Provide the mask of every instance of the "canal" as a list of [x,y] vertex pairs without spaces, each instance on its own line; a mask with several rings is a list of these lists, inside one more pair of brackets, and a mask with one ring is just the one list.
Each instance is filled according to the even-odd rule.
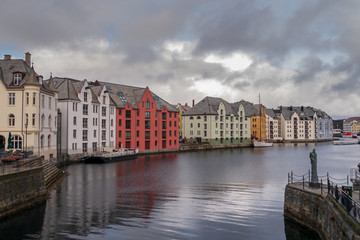
[[140,156],[137,160],[99,165],[90,165],[80,164],[68,166],[65,170],[72,174],[64,180],[57,190],[53,191],[45,204],[0,222],[1,239],[187,239],[316,239],[316,235],[283,218],[284,189],[287,182],[287,175],[290,170],[299,175],[307,172],[310,167],[309,153],[314,147],[318,154],[318,172],[320,176],[329,172],[333,178],[346,178],[350,168],[356,167],[359,161],[360,145],[344,146],[335,146],[330,143],[320,143],[318,144],[282,144],[266,149],[254,149],[250,148],[207,151],[145,156]]

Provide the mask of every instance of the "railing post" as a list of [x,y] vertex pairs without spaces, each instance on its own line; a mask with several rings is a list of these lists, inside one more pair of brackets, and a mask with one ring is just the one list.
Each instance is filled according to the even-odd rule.
[[347,175],[347,185],[349,185],[349,175]]
[[288,171],[288,185],[290,182],[290,173]]
[[321,188],[321,196],[323,193],[323,183],[321,178],[321,186],[320,184]]
[[309,181],[308,181],[310,184],[310,168],[308,171],[308,177]]
[[303,174],[303,190],[305,185],[305,179]]
[[293,171],[291,169],[291,183],[293,183]]
[[327,171],[327,180],[328,190],[328,194],[330,191],[330,185],[329,174]]

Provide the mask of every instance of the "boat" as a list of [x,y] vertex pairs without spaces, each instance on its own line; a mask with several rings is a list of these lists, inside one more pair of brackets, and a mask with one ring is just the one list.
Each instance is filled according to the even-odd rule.
[[338,140],[333,141],[333,144],[336,145],[352,145],[359,144],[359,140],[356,138],[357,139],[353,138],[341,138]]
[[273,145],[273,143],[271,142],[259,141],[255,140],[253,141],[253,145],[255,148],[268,147],[272,147]]
[[260,97],[260,93],[259,96],[259,111],[260,127],[260,137],[259,141],[255,139],[253,140],[252,144],[254,148],[258,148],[271,147],[273,146],[273,143],[272,142],[268,142],[261,139],[261,133],[262,133],[261,129],[262,121],[261,122],[262,116],[261,108]]
[[87,163],[107,163],[121,161],[129,160],[134,159],[137,157],[138,153],[138,149],[122,149],[117,152],[107,152],[95,155],[87,156],[89,157],[84,158],[84,162]]

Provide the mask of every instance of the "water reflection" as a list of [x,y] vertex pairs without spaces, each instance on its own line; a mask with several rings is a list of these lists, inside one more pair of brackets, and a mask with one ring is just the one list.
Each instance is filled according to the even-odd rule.
[[303,227],[301,226],[297,223],[289,219],[286,218],[284,219],[285,223],[285,229],[286,239],[291,240],[321,240],[320,236],[314,231],[313,231],[308,228]]
[[[326,175],[326,171],[336,178],[345,178],[351,167],[357,166],[359,146],[337,146],[322,143],[320,144],[281,144],[269,149],[234,149],[145,156],[141,156],[136,160],[100,165],[76,165],[68,166],[67,171],[71,174],[51,196],[46,205],[45,213],[37,214],[40,220],[32,229],[17,233],[17,239],[27,239],[30,235],[36,239],[200,239],[305,239],[309,235],[296,225],[284,221],[283,212],[284,189],[287,182],[287,174],[291,169],[300,174],[307,172],[310,166],[309,153],[315,146],[318,156],[318,167],[319,175]],[[20,225],[27,225],[26,214],[18,221]],[[6,232],[6,226],[0,230]]]

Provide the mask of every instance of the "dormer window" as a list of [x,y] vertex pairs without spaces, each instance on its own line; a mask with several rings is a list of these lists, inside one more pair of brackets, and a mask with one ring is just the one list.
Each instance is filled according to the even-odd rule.
[[19,85],[22,79],[22,74],[20,73],[14,73],[13,76],[14,80],[13,78],[14,85]]

